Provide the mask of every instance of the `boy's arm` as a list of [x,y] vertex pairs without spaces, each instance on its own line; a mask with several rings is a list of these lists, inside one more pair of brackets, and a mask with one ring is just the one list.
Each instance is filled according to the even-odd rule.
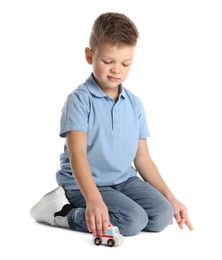
[[148,182],[158,190],[169,200],[172,205],[174,209],[175,214],[174,215],[177,222],[180,228],[183,228],[183,224],[185,223],[191,231],[193,229],[192,225],[189,219],[186,208],[182,203],[177,200],[163,179],[160,174],[155,164],[151,158],[148,149],[148,147],[146,139],[139,139],[138,146],[138,148],[136,156],[134,160],[134,164],[137,170],[143,179]]
[[71,131],[66,134],[67,145],[69,153],[70,162],[75,179],[84,197],[86,202],[86,221],[88,229],[91,232],[95,235],[98,234],[102,234],[107,231],[109,223],[109,219],[108,210],[96,185],[93,179],[90,167],[87,158],[87,136],[85,132],[79,131]]

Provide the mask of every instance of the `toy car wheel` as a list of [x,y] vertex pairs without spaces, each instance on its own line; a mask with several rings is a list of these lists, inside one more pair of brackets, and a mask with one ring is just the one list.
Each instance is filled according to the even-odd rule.
[[113,239],[109,239],[107,242],[107,244],[109,247],[113,247],[115,245],[115,241]]
[[100,237],[96,237],[94,240],[95,245],[101,245],[102,243],[102,239]]

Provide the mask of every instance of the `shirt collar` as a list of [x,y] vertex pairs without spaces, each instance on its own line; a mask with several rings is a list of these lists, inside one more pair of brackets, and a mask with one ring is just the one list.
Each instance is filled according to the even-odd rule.
[[[107,94],[104,93],[98,85],[95,80],[92,74],[91,74],[86,81],[86,85],[88,89],[92,95],[100,98],[104,97],[108,97]],[[120,98],[121,96],[124,100],[126,97],[126,92],[124,88],[121,83],[120,87],[121,91],[121,92],[119,96]]]

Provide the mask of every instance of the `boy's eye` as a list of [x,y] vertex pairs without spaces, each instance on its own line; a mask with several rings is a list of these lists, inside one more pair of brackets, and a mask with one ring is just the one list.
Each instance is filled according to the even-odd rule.
[[[108,61],[102,60],[103,63],[108,65],[113,63],[111,62],[113,61]],[[131,65],[129,64],[122,63],[122,66],[127,67]]]
[[111,61],[107,62],[109,61],[104,61],[104,60],[102,61],[106,64],[111,64],[112,62]]

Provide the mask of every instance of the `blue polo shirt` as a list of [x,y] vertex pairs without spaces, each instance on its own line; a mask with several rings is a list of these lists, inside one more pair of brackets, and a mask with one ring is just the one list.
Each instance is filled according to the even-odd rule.
[[[137,170],[132,166],[137,150],[139,138],[146,138],[150,135],[143,106],[139,98],[121,85],[120,86],[121,91],[117,102],[115,101],[101,90],[91,74],[88,79],[74,90],[67,98],[62,111],[60,127],[60,137],[66,137],[66,132],[78,130],[87,133],[87,156],[94,180],[97,186],[111,186],[122,182],[133,176],[137,176]],[[57,183],[67,189],[79,189],[73,176],[70,164],[66,142],[64,146],[64,151],[60,156],[61,167],[56,175]]]

